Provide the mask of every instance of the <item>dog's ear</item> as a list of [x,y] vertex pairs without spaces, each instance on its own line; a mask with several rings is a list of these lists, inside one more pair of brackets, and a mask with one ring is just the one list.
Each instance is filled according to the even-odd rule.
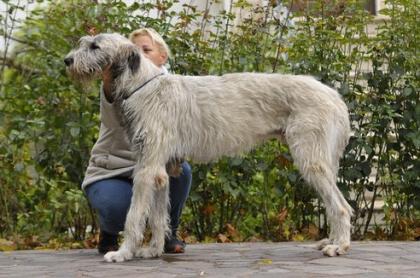
[[120,76],[124,71],[129,70],[133,73],[137,72],[140,66],[140,59],[141,61],[140,53],[136,46],[128,43],[123,45],[118,48],[118,59],[112,63],[111,68],[111,72],[114,79]]
[[127,43],[127,44],[122,45],[119,50],[119,51],[123,60],[124,59],[126,60],[122,62],[126,62],[128,67],[131,71],[133,73],[137,72],[139,68],[140,64],[140,55],[139,50],[135,45],[131,43]]
[[137,72],[140,66],[140,55],[139,50],[138,52],[136,48],[136,51],[131,51],[131,52],[128,57],[127,62],[128,60],[128,66],[132,73],[133,73]]

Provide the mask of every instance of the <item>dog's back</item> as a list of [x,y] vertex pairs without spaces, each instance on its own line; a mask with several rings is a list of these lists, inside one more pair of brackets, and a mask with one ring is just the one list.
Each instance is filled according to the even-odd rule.
[[[189,152],[186,155],[197,161],[206,162],[218,158],[221,154],[232,155],[249,150],[263,141],[286,132],[289,116],[298,113],[307,113],[317,125],[327,124],[322,118],[332,114],[342,115],[340,121],[348,121],[348,115],[346,106],[337,92],[308,76],[299,76],[276,74],[246,73],[238,73],[219,76],[184,76],[174,75],[166,76],[168,86],[165,90],[170,98],[179,101],[173,104],[173,119],[178,119],[176,133],[183,145],[182,149]],[[184,134],[185,125],[196,127]],[[191,146],[187,151],[184,146]],[[190,134],[195,131],[194,136]]]

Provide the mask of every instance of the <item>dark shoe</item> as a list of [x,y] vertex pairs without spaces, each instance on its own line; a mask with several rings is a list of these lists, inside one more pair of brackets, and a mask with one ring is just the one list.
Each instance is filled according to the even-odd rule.
[[109,233],[102,231],[101,232],[99,238],[98,248],[98,252],[101,254],[105,254],[110,251],[117,251],[119,247],[118,244],[118,235],[109,234]]
[[164,251],[166,253],[184,253],[186,245],[185,242],[184,242],[180,240],[175,237],[170,237],[165,240]]

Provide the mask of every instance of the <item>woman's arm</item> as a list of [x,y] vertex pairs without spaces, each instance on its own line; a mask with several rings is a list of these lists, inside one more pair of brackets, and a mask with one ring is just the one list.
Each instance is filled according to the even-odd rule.
[[103,83],[103,91],[106,98],[109,103],[111,103],[114,101],[112,93],[112,79],[111,74],[109,70],[109,66],[108,68],[104,69],[102,75],[104,76],[102,77]]

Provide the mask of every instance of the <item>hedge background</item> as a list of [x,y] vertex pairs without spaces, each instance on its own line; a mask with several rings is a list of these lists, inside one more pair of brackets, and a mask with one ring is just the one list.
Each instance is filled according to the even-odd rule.
[[[1,33],[7,45],[14,41],[16,45],[1,57],[0,108],[0,237],[8,248],[91,247],[96,244],[97,226],[94,213],[90,208],[80,187],[91,149],[97,137],[99,128],[99,84],[83,87],[72,83],[66,75],[63,58],[83,35],[104,32],[118,32],[125,35],[140,27],[153,27],[163,35],[172,51],[170,67],[174,73],[200,75],[247,71],[309,74],[337,89],[344,98],[350,109],[353,134],[341,164],[338,185],[356,212],[353,218],[353,239],[414,239],[420,237],[420,140],[419,65],[418,44],[420,35],[418,22],[419,8],[415,1],[402,0],[388,1],[381,20],[375,19],[364,10],[362,1],[347,1],[345,6],[334,1],[316,0],[309,8],[291,13],[287,9],[294,1],[271,1],[266,7],[253,7],[245,1],[235,1],[229,11],[213,14],[173,0],[134,3],[130,6],[119,0],[95,1],[40,1],[40,7],[32,11],[18,29],[12,25],[17,10],[26,8],[25,3],[18,6],[6,0],[1,1],[9,8],[1,16]],[[226,159],[207,165],[193,165],[193,188],[182,219],[181,236],[188,241],[296,240],[317,239],[327,235],[324,209],[313,190],[305,184],[294,167],[286,146],[273,141],[245,155]],[[253,14],[237,24],[236,11],[247,12]]]

